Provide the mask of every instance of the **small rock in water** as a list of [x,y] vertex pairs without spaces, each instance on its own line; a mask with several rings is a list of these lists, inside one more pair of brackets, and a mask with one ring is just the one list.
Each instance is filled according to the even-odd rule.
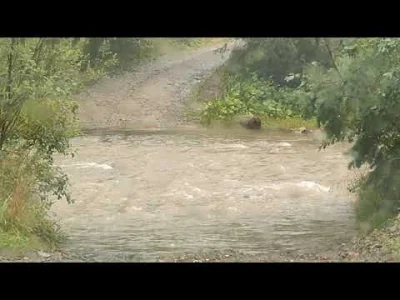
[[261,129],[262,123],[260,118],[252,116],[242,116],[239,121],[239,124],[243,127],[247,129],[255,130],[256,129]]
[[311,130],[304,128],[306,129],[301,130],[301,133],[304,134],[310,134],[311,132]]

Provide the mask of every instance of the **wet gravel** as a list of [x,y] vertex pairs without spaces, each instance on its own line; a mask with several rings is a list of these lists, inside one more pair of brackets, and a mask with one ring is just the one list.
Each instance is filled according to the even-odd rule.
[[[373,236],[368,237],[357,238],[347,244],[341,244],[336,251],[328,253],[295,253],[291,252],[281,253],[270,253],[267,255],[256,254],[252,255],[238,251],[216,251],[200,252],[196,254],[190,253],[183,255],[158,258],[154,258],[153,262],[172,262],[179,263],[183,262],[198,263],[234,263],[238,262],[245,263],[291,262],[395,262],[395,258],[391,255],[391,251]],[[7,262],[105,262],[97,260],[89,255],[82,255],[58,251],[54,252],[32,251],[31,252],[17,255],[0,253],[0,262],[4,263]],[[141,261],[127,259],[122,262],[139,262]],[[396,232],[396,237],[400,236],[400,232]]]

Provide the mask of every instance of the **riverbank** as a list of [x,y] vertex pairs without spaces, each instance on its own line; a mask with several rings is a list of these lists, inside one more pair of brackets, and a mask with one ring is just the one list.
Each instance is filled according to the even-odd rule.
[[[380,230],[366,237],[361,238],[357,238],[347,244],[343,243],[334,251],[329,253],[275,253],[267,255],[251,255],[243,253],[239,251],[221,251],[207,252],[199,254],[191,254],[159,258],[155,258],[153,262],[177,262],[208,263],[223,262],[227,263],[244,262],[327,262],[400,262],[399,251],[400,230],[397,226],[395,230],[391,227]],[[22,253],[15,252],[3,249],[0,253],[0,262],[102,262],[97,260],[90,255],[81,255],[59,251],[29,251]],[[119,262],[141,262],[136,260],[125,260]]]
[[224,252],[205,253],[196,255],[183,255],[179,257],[159,259],[160,262],[192,262],[197,263],[220,262],[400,262],[400,215],[393,219],[388,221],[386,225],[365,236],[357,237],[346,243],[339,244],[336,249],[325,253],[295,253],[291,252],[281,253],[276,253],[269,255],[250,255],[232,251]]
[[[400,261],[400,216],[388,221],[383,228],[375,230],[370,234],[366,236],[356,238],[346,243],[339,244],[336,249],[332,249],[329,253],[295,253],[291,252],[281,253],[274,253],[267,255],[251,255],[238,251],[212,251],[196,254],[190,254],[158,258],[153,260],[159,262],[187,262],[200,263],[223,262],[330,262],[396,262]],[[60,251],[53,251],[33,250],[20,252],[2,248],[0,251],[0,262],[96,262],[92,255],[81,255]],[[124,262],[139,262],[134,260],[127,260]]]

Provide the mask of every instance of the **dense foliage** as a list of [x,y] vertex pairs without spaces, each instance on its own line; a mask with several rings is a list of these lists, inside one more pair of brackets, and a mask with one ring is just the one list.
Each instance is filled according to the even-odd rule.
[[[327,67],[331,66],[330,54],[327,48],[322,46],[323,43],[320,38],[246,38],[244,46],[233,51],[228,64],[229,70],[239,75],[243,78],[251,77],[254,72],[264,80],[272,80],[275,84],[294,87],[298,85],[301,81],[301,76],[296,77],[291,81],[286,80],[287,74],[302,74],[304,67],[308,64],[314,61],[318,61]],[[335,39],[334,44],[340,43]]]

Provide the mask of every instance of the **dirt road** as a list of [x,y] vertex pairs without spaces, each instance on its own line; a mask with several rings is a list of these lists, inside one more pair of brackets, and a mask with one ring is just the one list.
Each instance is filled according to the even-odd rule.
[[213,51],[223,45],[215,45],[193,51],[182,51],[164,56],[149,63],[145,63],[134,72],[129,72],[115,78],[103,80],[79,96],[80,104],[80,117],[82,128],[120,128],[143,129],[174,128],[180,126],[185,122],[184,109],[185,103],[194,85],[211,72],[215,68],[222,64],[228,56],[228,51],[224,56]]

